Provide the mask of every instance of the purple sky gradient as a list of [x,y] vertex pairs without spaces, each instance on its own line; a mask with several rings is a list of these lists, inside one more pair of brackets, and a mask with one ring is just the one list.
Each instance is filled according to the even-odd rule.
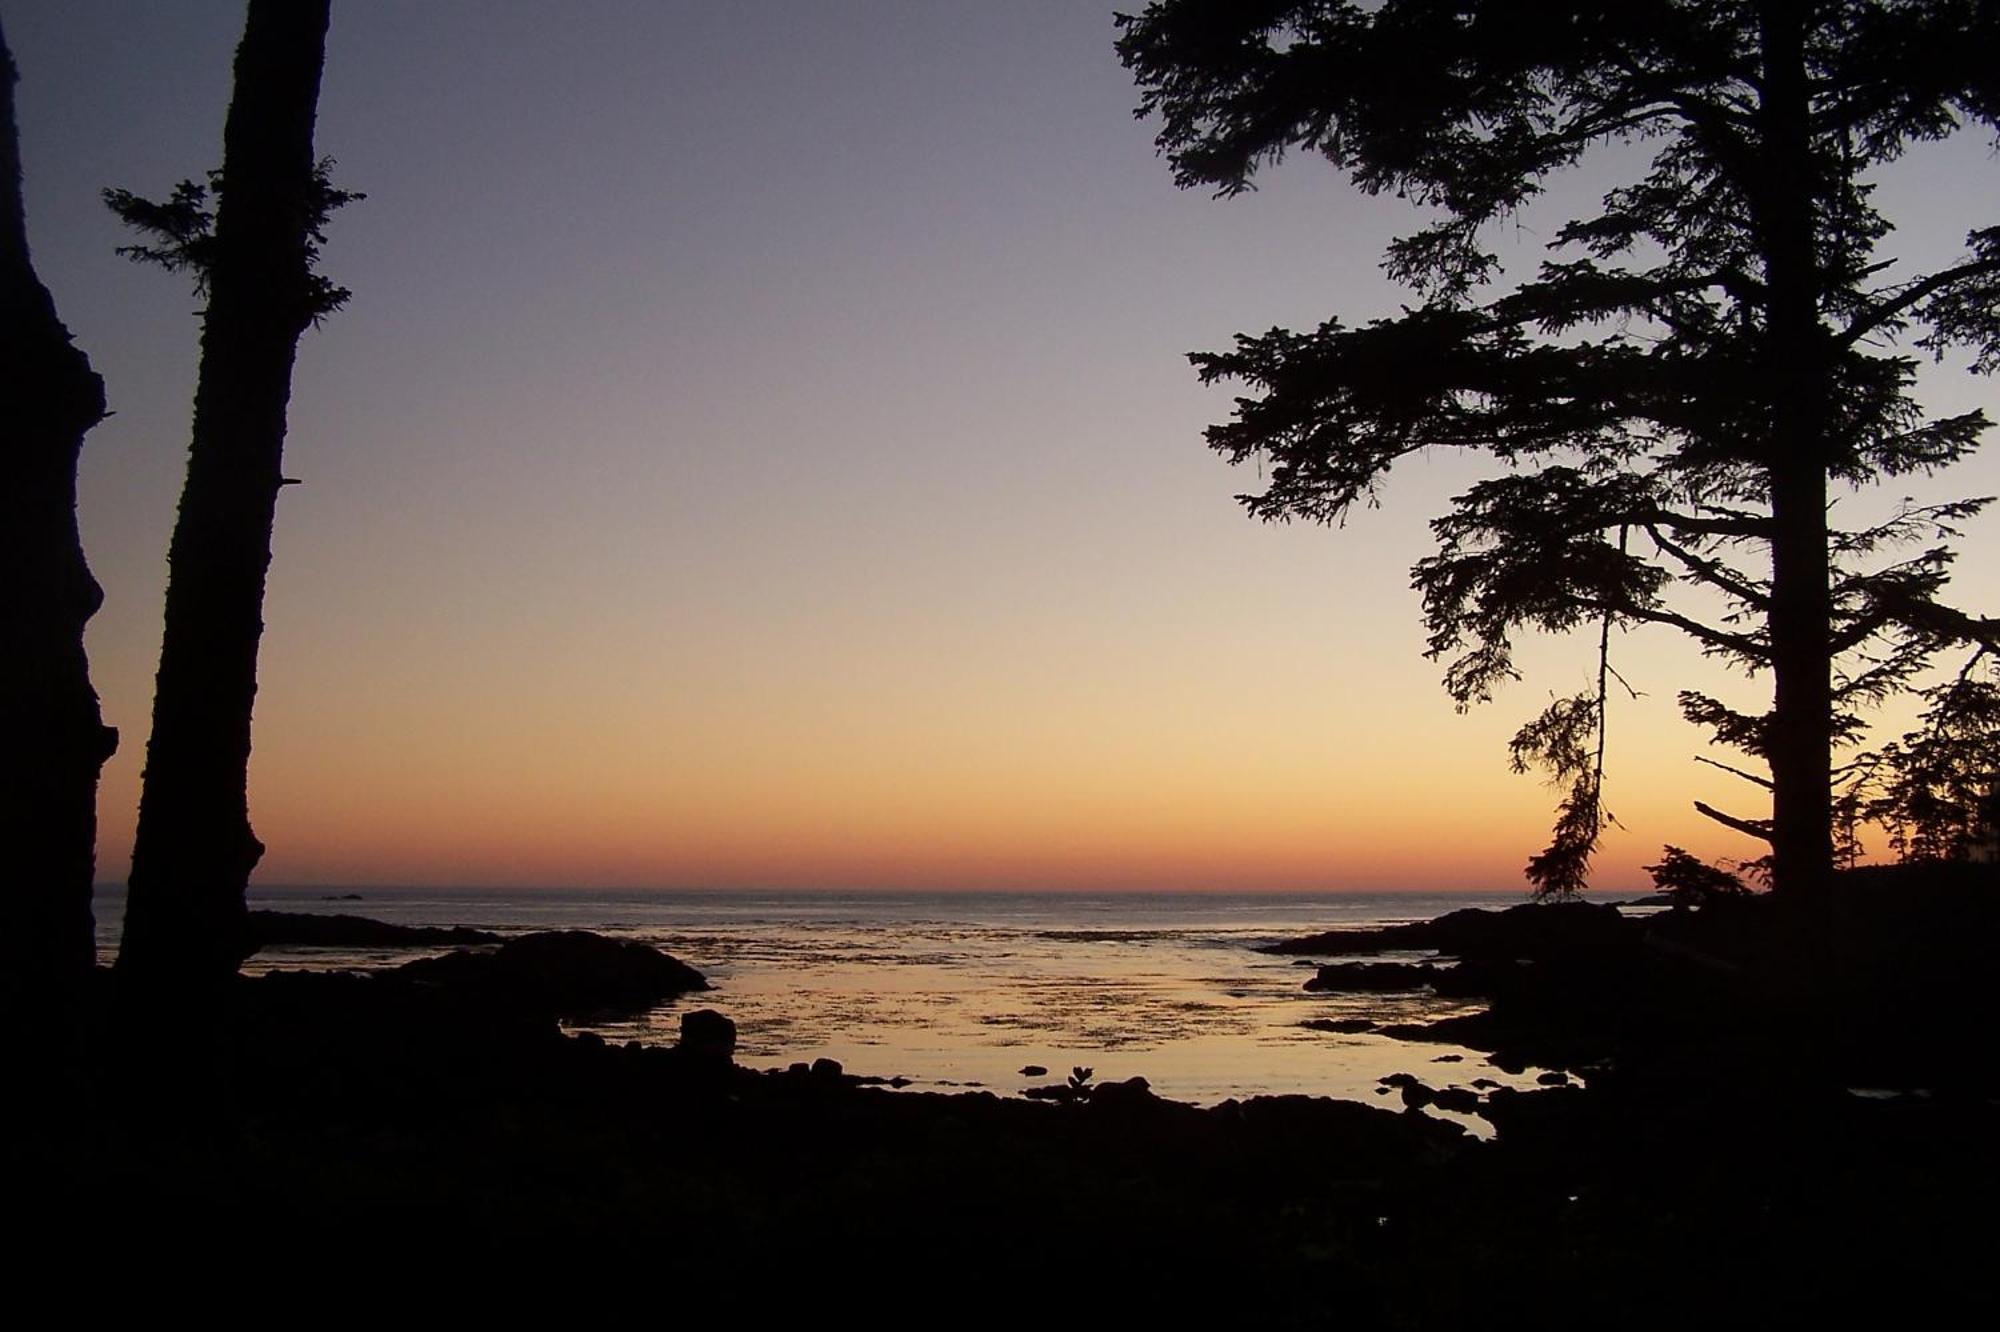
[[[1526,682],[1470,717],[1456,717],[1435,678],[1406,576],[1446,498],[1478,472],[1461,460],[1419,460],[1343,531],[1255,526],[1230,497],[1255,483],[1202,448],[1201,427],[1228,414],[1229,392],[1201,390],[1182,357],[1241,331],[1390,313],[1402,297],[1377,271],[1382,245],[1414,219],[1397,201],[1362,198],[1317,162],[1293,162],[1230,203],[1174,190],[1113,51],[1110,8],[1081,3],[544,3],[336,0],[318,138],[342,185],[370,195],[335,218],[324,266],[354,300],[302,345],[279,521],[257,719],[252,806],[271,882],[1455,888],[1510,885],[1545,835],[1548,793],[1505,771],[1504,738],[1550,694],[1580,687],[1594,643],[1534,645]],[[114,257],[126,237],[96,196],[108,184],[158,194],[216,164],[239,3],[0,0],[16,60],[30,240],[62,315],[105,378],[114,415],[85,442],[81,506],[87,551],[108,598],[90,633],[94,675],[124,742],[105,779],[100,877],[123,878],[147,722],[168,539],[184,458],[199,325],[185,284]],[[1752,850],[1687,812],[1694,797],[1738,808],[1754,793],[1690,762],[1702,739],[1672,715],[1672,692],[1698,680],[1755,702],[1668,636],[1621,643],[1619,665],[1647,697],[1614,712],[1609,801],[1624,823],[1602,858],[1606,886],[1631,887],[1664,840],[1731,855]],[[1970,134],[1901,163],[1884,184],[1907,253],[1939,257],[2000,212],[2000,176],[1985,138]],[[1958,600],[1991,611],[2000,600],[1993,518],[1969,531]],[[1581,176],[1506,239],[1524,260],[1605,177]],[[1926,375],[1938,408],[1995,407],[1995,385],[1948,366]],[[1992,454],[1902,494],[2000,491]]]

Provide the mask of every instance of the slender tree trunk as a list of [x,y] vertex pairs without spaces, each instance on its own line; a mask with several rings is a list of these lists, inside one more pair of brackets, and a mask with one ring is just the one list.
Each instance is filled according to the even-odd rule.
[[331,0],[250,0],[243,39],[236,54],[187,475],[171,545],[164,633],[131,874],[126,925],[118,963],[122,989],[139,996],[201,998],[226,982],[249,951],[244,894],[262,850],[248,819],[247,778],[262,610],[296,345],[313,311],[309,246],[314,180],[313,132]]
[[1808,89],[1803,49],[1804,7],[1795,0],[1766,0],[1761,13],[1764,54],[1762,125],[1767,166],[1758,211],[1767,261],[1769,365],[1773,394],[1768,469],[1773,530],[1770,629],[1774,692],[1767,746],[1773,781],[1773,888],[1792,898],[1818,899],[1830,885],[1833,867],[1832,730],[1830,565],[1827,516],[1827,341],[1816,303],[1820,283],[1814,225]]
[[18,73],[0,33],[0,457],[6,465],[0,488],[0,842],[6,923],[0,934],[0,1002],[6,1003],[7,1027],[58,1034],[95,962],[92,905],[98,772],[116,746],[116,731],[104,726],[89,675],[82,633],[103,597],[84,559],[75,513],[77,468],[83,436],[105,414],[102,382],[57,316],[52,299],[33,270],[25,233],[21,170],[13,92]]

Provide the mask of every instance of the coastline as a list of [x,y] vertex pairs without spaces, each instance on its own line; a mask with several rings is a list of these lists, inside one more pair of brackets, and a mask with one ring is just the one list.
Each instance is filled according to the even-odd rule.
[[[169,1051],[174,1096],[152,1096],[162,1051],[135,1065],[111,1039],[66,1088],[59,1115],[8,1133],[10,1168],[34,1214],[51,1219],[23,1252],[40,1275],[75,1271],[59,1241],[109,1214],[145,1245],[120,1249],[121,1267],[195,1265],[214,1252],[274,1280],[302,1279],[336,1253],[352,1290],[378,1292],[410,1272],[450,1266],[482,1294],[575,1283],[577,1268],[642,1271],[685,1311],[794,1299],[997,1323],[1075,1295],[1103,1315],[1183,1325],[1198,1307],[1279,1326],[1433,1327],[1831,1318],[1890,1303],[1906,1318],[1988,1293],[2000,1136],[1992,1070],[1978,1059],[1889,1098],[1850,1091],[1846,1008],[1745,1010],[1653,1007],[1648,979],[1619,960],[1601,974],[1632,980],[1623,1009],[1534,1002],[1530,983],[1493,1002],[1510,1040],[1536,1024],[1548,1042],[1568,1041],[1589,1083],[1487,1094],[1478,1111],[1500,1130],[1491,1142],[1419,1112],[1426,1069],[1371,1104],[1272,1095],[1195,1108],[1132,1086],[1063,1103],[976,1092],[888,1091],[832,1069],[759,1072],[707,1047],[620,1045],[448,984],[384,985],[365,977],[279,973],[239,981],[222,1030]],[[1993,909],[1946,899],[1882,909],[1963,935],[1957,962],[1982,953],[1961,912]],[[1932,1056],[1988,1029],[1991,997],[1910,1046]],[[1574,978],[1542,959],[1542,1000],[1575,999]],[[1754,946],[1754,922],[1715,916],[1701,931]],[[1932,966],[1941,992],[1963,998],[1966,984]],[[1850,998],[1880,1005],[1891,992],[1873,984]],[[1619,1047],[1577,1040],[1580,1019]]]
[[[414,927],[485,926],[500,934],[577,927],[650,944],[693,964],[719,986],[712,1002],[738,1023],[738,1061],[766,1069],[828,1057],[861,1072],[909,1079],[914,1088],[948,1092],[973,1084],[1011,1095],[1029,1084],[1020,1067],[1090,1065],[1106,1078],[1146,1076],[1163,1095],[1204,1104],[1262,1094],[1338,1095],[1371,1101],[1379,1077],[1424,1063],[1442,1050],[1406,1051],[1388,1037],[1314,1031],[1305,1023],[1355,1015],[1344,996],[1314,996],[1299,989],[1307,973],[1253,946],[1322,923],[1414,918],[1475,903],[1513,904],[1520,894],[1328,895],[787,893],[623,894],[603,903],[581,893],[390,892],[362,889],[359,902],[335,888],[253,894],[253,906],[304,912],[360,914]],[[274,949],[251,958],[246,971],[389,966],[416,954],[352,947]],[[671,1007],[585,1024],[610,1041],[671,1045],[677,1037],[678,1010]],[[1395,1001],[1395,1017],[1412,1022],[1463,1010],[1463,1003],[1407,994]]]

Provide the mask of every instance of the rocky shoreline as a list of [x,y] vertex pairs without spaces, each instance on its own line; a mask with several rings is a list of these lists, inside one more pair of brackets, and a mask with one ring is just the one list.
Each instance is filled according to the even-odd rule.
[[[605,998],[555,981],[558,972],[616,972],[602,941],[507,942],[368,975],[277,973],[238,981],[220,1026],[172,1050],[173,1096],[156,1095],[161,1051],[139,1060],[119,1047],[109,975],[102,984],[104,1035],[86,1067],[9,1135],[9,1179],[39,1226],[20,1252],[24,1271],[74,1271],[76,1239],[116,1216],[121,1271],[212,1266],[306,1281],[334,1253],[352,1290],[381,1289],[411,1265],[470,1273],[485,1291],[564,1283],[584,1260],[593,1271],[642,1270],[681,1313],[745,1298],[820,1301],[863,1282],[891,1309],[959,1322],[1039,1320],[1038,1307],[1181,1326],[1207,1307],[1276,1326],[1450,1326],[1823,1317],[1894,1299],[1904,1315],[1985,1290],[2000,1162],[2000,1115],[1984,1060],[1993,1000],[1929,1019],[1891,1059],[1925,1081],[1855,1081],[1869,1033],[1847,1028],[1864,1002],[1906,1025],[1915,1009],[1896,962],[1926,956],[1929,982],[1957,1002],[1986,987],[1946,971],[1984,953],[1968,930],[1992,911],[1979,885],[1898,887],[1898,904],[1845,903],[1826,950],[1863,971],[1758,971],[1786,926],[1771,908],[1610,922],[1598,910],[1429,924],[1453,948],[1403,980],[1485,985],[1492,1005],[1449,1038],[1565,1071],[1534,1091],[1432,1085],[1447,1065],[1396,1077],[1378,1105],[1271,1096],[1201,1108],[1160,1099],[1139,1079],[1097,1086],[1081,1068],[1037,1098],[887,1091],[828,1062],[763,1073],[735,1065],[727,1016],[695,1007],[667,1049],[562,1033],[557,1017]],[[1347,935],[1299,950],[1342,968],[1374,948],[1425,950],[1406,932],[1365,943]],[[700,975],[659,954],[619,956],[636,977],[698,995]],[[1476,1112],[1500,1131],[1483,1143],[1424,1107]]]
[[1709,1067],[1781,1069],[1784,1076],[1829,1087],[1881,1086],[1990,1096],[2000,1081],[1985,1059],[1966,1057],[1988,1045],[1996,1004],[1989,957],[2000,932],[2000,871],[1982,864],[1858,870],[1842,876],[1826,908],[1811,913],[1762,897],[1636,916],[1586,902],[1453,912],[1435,920],[1368,930],[1332,931],[1271,946],[1268,951],[1321,961],[1305,990],[1352,995],[1424,989],[1486,1004],[1481,1011],[1420,1023],[1383,1022],[1369,1029],[1407,1041],[1447,1041],[1489,1053],[1502,1068],[1537,1066],[1585,1074],[1615,1067],[1636,1075],[1662,1060],[1690,1060]]

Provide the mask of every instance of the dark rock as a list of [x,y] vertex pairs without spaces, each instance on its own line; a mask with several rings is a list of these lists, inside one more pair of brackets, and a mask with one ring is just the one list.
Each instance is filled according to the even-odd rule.
[[1438,1094],[1435,1090],[1414,1079],[1401,1086],[1401,1099],[1406,1109],[1413,1111],[1421,1110],[1436,1101]]
[[387,974],[400,981],[442,987],[518,1013],[563,1018],[645,1010],[683,994],[710,988],[702,974],[656,949],[636,942],[609,938],[585,931],[531,933],[490,950],[465,950],[410,962]]
[[1087,1099],[1093,1110],[1130,1110],[1155,1104],[1159,1102],[1150,1089],[1150,1085],[1145,1077],[1136,1076],[1122,1081],[1113,1081],[1095,1085],[1087,1089]]
[[1536,1081],[1541,1086],[1567,1086],[1570,1080],[1567,1074],[1561,1071],[1547,1071],[1537,1076]]
[[256,947],[331,947],[384,948],[500,944],[500,935],[467,927],[422,927],[398,925],[353,915],[285,912],[253,909],[249,914],[249,931]]
[[1030,1063],[1019,1070],[1020,1076],[1033,1077],[1047,1076],[1049,1070],[1043,1066]]
[[1337,930],[1268,946],[1260,951],[1282,954],[1333,955],[1364,955],[1388,951],[1432,950],[1458,958],[1534,960],[1603,947],[1621,938],[1636,939],[1643,922],[1624,919],[1613,906],[1573,902],[1550,904],[1525,904],[1500,910],[1470,908],[1449,913],[1434,920],[1370,929]]
[[1433,1104],[1440,1109],[1462,1113],[1474,1113],[1480,1104],[1480,1098],[1477,1092],[1461,1087],[1452,1087],[1435,1091],[1433,1098]]
[[1357,1018],[1355,1019],[1309,1019],[1298,1024],[1306,1028],[1340,1034],[1359,1034],[1375,1031],[1378,1025],[1374,1020]]
[[810,1067],[810,1074],[816,1078],[827,1079],[838,1079],[844,1074],[843,1066],[837,1061],[830,1058],[822,1057],[814,1060]]
[[1571,1086],[1527,1092],[1505,1087],[1494,1090],[1480,1104],[1477,1113],[1493,1125],[1503,1140],[1521,1141],[1531,1136],[1556,1141],[1565,1140],[1571,1126],[1585,1114],[1586,1094],[1581,1089]]
[[1341,963],[1321,967],[1315,977],[1305,982],[1304,989],[1315,992],[1390,992],[1422,989],[1430,985],[1437,969],[1425,964],[1382,962],[1378,963]]
[[678,1048],[696,1056],[727,1059],[733,1055],[737,1040],[736,1026],[731,1019],[710,1008],[686,1012],[680,1017]]
[[1462,1062],[1464,1056],[1453,1053],[1434,1057],[1432,1062],[1443,1063],[1449,1063]]

